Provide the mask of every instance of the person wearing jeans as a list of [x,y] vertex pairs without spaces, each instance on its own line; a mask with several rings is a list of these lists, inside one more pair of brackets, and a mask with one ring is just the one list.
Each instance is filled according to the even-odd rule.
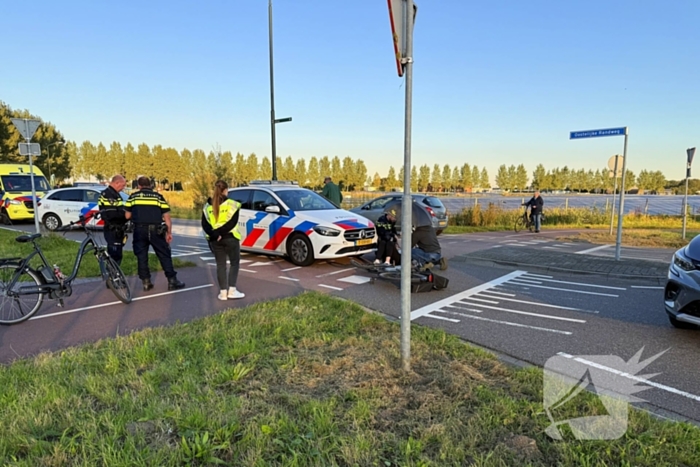
[[530,213],[531,219],[535,224],[535,232],[538,233],[540,232],[542,214],[543,206],[543,200],[540,194],[539,190],[536,190],[533,197],[526,203],[526,206],[530,206],[531,210]]
[[[240,264],[240,244],[241,236],[237,228],[240,209],[240,203],[227,198],[228,186],[226,182],[220,180],[215,183],[213,196],[208,199],[203,209],[201,224],[217,265],[217,279],[220,291],[218,300],[240,299],[246,295],[239,291],[236,286]],[[230,268],[227,275],[227,258],[230,263]]]

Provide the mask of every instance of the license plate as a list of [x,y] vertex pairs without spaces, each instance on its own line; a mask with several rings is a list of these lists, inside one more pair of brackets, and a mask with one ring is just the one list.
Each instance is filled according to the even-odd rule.
[[439,224],[441,226],[443,226],[447,224],[447,222],[445,221],[440,221]]
[[363,239],[361,240],[357,240],[355,243],[356,246],[362,246],[372,244],[372,239]]

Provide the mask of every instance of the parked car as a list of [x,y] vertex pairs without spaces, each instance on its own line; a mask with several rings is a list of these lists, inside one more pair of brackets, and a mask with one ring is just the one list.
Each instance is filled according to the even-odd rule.
[[[55,189],[50,191],[38,202],[37,209],[40,222],[49,230],[53,231],[62,226],[74,221],[77,221],[81,215],[89,215],[90,212],[95,212],[99,211],[98,202],[100,195],[105,188],[102,184],[101,185],[85,186]],[[103,219],[93,219],[88,223],[88,227],[99,229],[104,227]],[[129,197],[124,193],[119,193],[125,201]]]
[[[421,194],[412,194],[413,201],[421,204],[429,213],[433,220],[433,226],[439,236],[448,226],[448,219],[447,210],[439,198],[433,196]],[[383,213],[384,207],[390,202],[402,199],[403,194],[394,194],[380,197],[370,201],[350,210],[350,211],[361,215],[376,223]],[[397,223],[397,229],[400,230],[400,219]]]
[[700,236],[697,236],[686,246],[676,251],[670,264],[667,281],[664,292],[664,303],[666,312],[672,325],[681,328],[694,328],[700,325]]
[[238,228],[242,236],[240,250],[267,254],[287,256],[291,262],[299,266],[308,266],[318,259],[330,259],[351,256],[360,256],[370,252],[376,248],[376,232],[374,223],[363,216],[338,208],[329,201],[313,191],[299,187],[296,183],[279,181],[253,181],[249,186],[229,189],[228,197],[241,203]]

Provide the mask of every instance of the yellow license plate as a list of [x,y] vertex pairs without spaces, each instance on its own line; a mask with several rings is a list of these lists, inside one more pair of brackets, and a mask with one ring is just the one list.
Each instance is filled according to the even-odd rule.
[[361,240],[357,240],[355,243],[356,246],[362,246],[372,244],[372,239],[363,239]]

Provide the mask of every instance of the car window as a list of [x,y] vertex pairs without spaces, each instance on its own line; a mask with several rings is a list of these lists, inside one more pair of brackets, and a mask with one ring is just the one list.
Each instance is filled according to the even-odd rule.
[[253,193],[252,205],[252,209],[256,211],[263,211],[269,206],[279,206],[279,204],[271,194],[265,191],[261,190],[254,190]]
[[79,190],[66,190],[58,192],[52,195],[50,199],[60,201],[83,202],[83,190]]
[[100,193],[95,191],[89,190],[85,190],[84,195],[84,201],[89,203],[98,202],[100,194]]
[[302,189],[291,189],[289,190],[281,190],[276,193],[288,208],[294,211],[334,210],[338,208],[325,198],[318,194],[310,190]]
[[423,203],[431,207],[438,208],[444,208],[444,207],[443,203],[437,198],[428,196],[430,197],[426,197],[423,201]]
[[374,210],[381,209],[387,204],[394,199],[392,198],[394,197],[384,197],[386,198],[381,198],[374,201],[370,204],[370,210]]
[[[0,179],[5,190],[9,192],[32,192],[31,175],[2,175]],[[34,175],[34,182],[35,190],[45,192],[50,189],[47,181],[44,176]]]
[[245,189],[243,190],[234,190],[228,192],[228,198],[236,201],[241,204],[241,209],[252,209],[250,201],[251,190]]

